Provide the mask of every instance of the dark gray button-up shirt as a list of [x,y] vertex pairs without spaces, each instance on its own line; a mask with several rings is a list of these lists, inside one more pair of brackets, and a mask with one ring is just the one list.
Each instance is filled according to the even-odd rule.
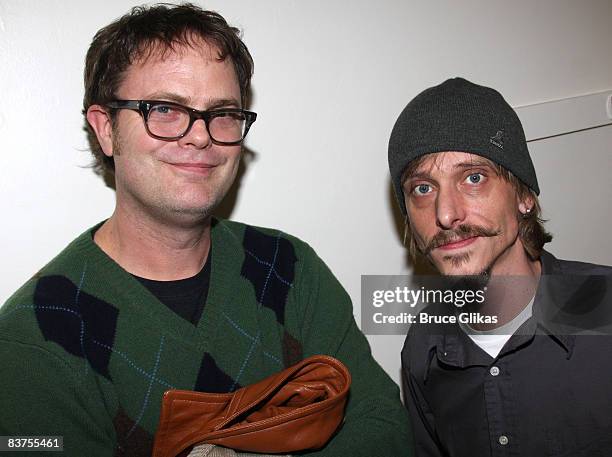
[[507,342],[497,357],[493,358],[476,345],[457,325],[440,326],[437,333],[418,325],[411,326],[402,353],[404,395],[413,423],[417,456],[525,456],[529,457],[552,456],[578,457],[612,456],[612,336],[583,333],[607,333],[612,327],[612,268],[577,262],[560,261],[545,251],[541,257],[543,277],[550,274],[555,280],[540,282],[534,303],[534,314]]

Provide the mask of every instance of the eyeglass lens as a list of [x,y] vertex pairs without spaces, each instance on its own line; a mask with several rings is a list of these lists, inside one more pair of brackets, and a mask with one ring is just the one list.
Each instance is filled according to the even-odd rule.
[[[174,105],[157,104],[152,106],[148,113],[147,124],[149,130],[152,134],[160,137],[173,138],[181,136],[186,133],[190,123],[190,113],[186,110]],[[221,142],[237,142],[243,139],[246,123],[245,114],[238,112],[225,112],[220,110],[210,117],[207,122],[208,132],[213,140]]]

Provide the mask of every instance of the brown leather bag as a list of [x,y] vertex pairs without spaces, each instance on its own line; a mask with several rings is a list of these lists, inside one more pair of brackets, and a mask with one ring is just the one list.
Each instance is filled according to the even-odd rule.
[[221,394],[176,390],[169,390],[163,396],[160,420],[154,443],[153,457],[174,457],[198,443],[210,443],[237,450],[265,453],[286,453],[320,448],[324,446],[341,423],[351,381],[349,370],[338,360],[329,356],[317,355],[305,359],[297,364],[254,384],[242,388],[232,393]]

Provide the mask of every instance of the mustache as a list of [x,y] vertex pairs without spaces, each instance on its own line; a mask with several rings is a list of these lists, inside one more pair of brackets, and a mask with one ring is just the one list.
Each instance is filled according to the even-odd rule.
[[425,255],[429,254],[432,250],[440,246],[465,239],[475,237],[491,237],[499,235],[501,232],[497,230],[489,229],[479,226],[463,224],[454,229],[450,230],[443,230],[437,233],[425,246],[423,252]]

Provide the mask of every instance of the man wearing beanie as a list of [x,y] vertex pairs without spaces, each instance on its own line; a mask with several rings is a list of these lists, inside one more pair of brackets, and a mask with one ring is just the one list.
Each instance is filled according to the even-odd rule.
[[[393,184],[401,210],[406,218],[406,229],[411,255],[425,257],[444,277],[451,276],[455,292],[461,285],[473,292],[486,291],[487,299],[461,309],[458,304],[444,303],[445,310],[454,319],[419,321],[410,328],[402,353],[402,362],[405,402],[412,417],[417,456],[612,456],[612,339],[610,333],[612,298],[612,267],[560,260],[542,248],[552,238],[543,227],[538,199],[540,191],[521,124],[516,114],[498,92],[457,77],[422,92],[407,105],[394,125],[389,144],[389,165]],[[440,310],[439,304],[424,308],[433,317]],[[460,315],[478,317],[461,320]]]

